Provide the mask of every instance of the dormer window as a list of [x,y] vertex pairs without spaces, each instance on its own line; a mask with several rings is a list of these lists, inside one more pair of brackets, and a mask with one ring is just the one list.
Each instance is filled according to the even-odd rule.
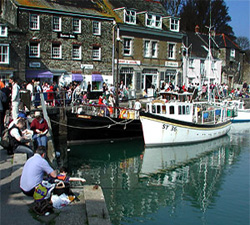
[[173,18],[171,18],[170,21],[170,30],[172,31],[179,32],[179,19]]
[[124,10],[124,19],[125,23],[132,24],[136,24],[136,12],[133,10]]
[[0,37],[7,37],[8,33],[8,30],[7,26],[3,25],[0,25]]
[[146,26],[148,27],[157,28],[161,29],[162,27],[162,17],[160,16],[148,14],[146,14]]

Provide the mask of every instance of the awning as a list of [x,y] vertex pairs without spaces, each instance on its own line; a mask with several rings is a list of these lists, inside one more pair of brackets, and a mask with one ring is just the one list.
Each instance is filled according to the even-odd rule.
[[26,73],[26,78],[30,78],[28,79],[33,78],[53,78],[53,74],[48,70],[27,70]]
[[103,81],[103,78],[101,74],[92,74],[92,81],[100,81],[98,82]]
[[83,77],[82,74],[78,74],[72,73],[72,81],[83,81]]

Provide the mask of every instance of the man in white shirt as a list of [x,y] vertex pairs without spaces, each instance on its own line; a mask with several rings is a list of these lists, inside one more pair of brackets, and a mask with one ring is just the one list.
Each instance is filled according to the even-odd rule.
[[33,106],[35,98],[34,91],[34,80],[31,81],[33,82],[29,82],[26,87],[26,89],[30,91],[31,101],[31,103]]
[[20,94],[19,92],[20,88],[15,79],[16,78],[10,78],[9,81],[12,85],[12,92],[11,96],[12,108],[12,120],[17,119],[19,110],[20,98]]
[[20,187],[23,193],[28,196],[33,196],[35,189],[35,188],[38,184],[42,182],[44,174],[45,173],[50,176],[54,178],[56,178],[57,174],[56,170],[53,169],[45,159],[46,155],[46,150],[44,146],[40,146],[36,151],[35,155],[27,160],[27,161],[24,166],[21,177],[20,182]]

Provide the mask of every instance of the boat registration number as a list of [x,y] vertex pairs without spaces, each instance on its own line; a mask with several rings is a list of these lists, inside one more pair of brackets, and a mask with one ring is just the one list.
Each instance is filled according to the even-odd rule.
[[176,132],[177,131],[177,127],[172,125],[171,127],[171,125],[163,124],[162,127],[162,129],[166,130],[170,129],[171,131],[175,131]]

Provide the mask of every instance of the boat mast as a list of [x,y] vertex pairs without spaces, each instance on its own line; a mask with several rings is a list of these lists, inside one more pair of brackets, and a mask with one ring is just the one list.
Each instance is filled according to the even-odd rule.
[[209,41],[208,45],[209,43],[208,54],[208,71],[209,69],[208,74],[208,86],[207,88],[208,92],[207,90],[208,96],[208,103],[210,100],[210,85],[211,69],[212,56],[211,51],[211,28],[212,30],[211,21],[211,0],[210,1],[210,22],[209,26],[210,27],[206,26],[208,28],[209,32],[209,36],[208,40],[209,38],[208,42]]

